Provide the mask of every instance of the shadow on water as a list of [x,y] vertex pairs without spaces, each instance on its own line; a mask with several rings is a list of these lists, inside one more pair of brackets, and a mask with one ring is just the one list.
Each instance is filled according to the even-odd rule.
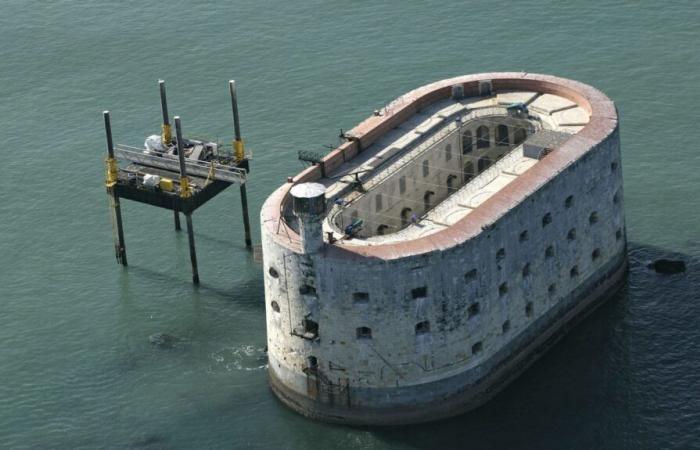
[[[365,429],[385,443],[410,448],[615,448],[646,447],[671,427],[678,436],[686,436],[687,440],[670,444],[683,448],[692,443],[700,426],[700,397],[691,392],[700,382],[700,356],[697,344],[700,340],[697,324],[700,319],[700,257],[634,243],[629,243],[630,271],[626,284],[622,290],[588,317],[523,374],[488,403],[466,414],[447,420],[415,426]],[[673,275],[661,275],[648,268],[648,264],[658,258],[681,259],[687,263],[687,272]],[[657,367],[663,354],[663,367]]]

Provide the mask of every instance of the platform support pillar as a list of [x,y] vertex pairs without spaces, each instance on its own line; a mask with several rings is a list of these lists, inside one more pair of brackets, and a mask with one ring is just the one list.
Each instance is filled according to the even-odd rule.
[[[231,99],[232,108],[235,139],[233,143],[234,156],[237,161],[243,161],[245,157],[244,143],[241,134],[240,124],[237,101],[237,96],[235,80],[229,80],[229,88]],[[240,187],[240,192],[245,235],[245,244],[248,249],[252,249],[252,242],[248,210],[247,197],[247,192],[245,184],[241,182]]]
[[115,255],[118,263],[127,266],[127,260],[124,235],[119,196],[116,188],[118,173],[118,169],[116,161],[114,157],[114,151],[109,110],[103,112],[107,143],[108,157],[106,161],[107,170],[106,171],[106,186],[108,194],[112,196],[111,207],[111,211],[116,229],[116,234],[114,240]]
[[176,232],[181,230],[181,225],[179,213],[177,210],[174,210],[174,224]]
[[251,233],[248,210],[247,194],[246,187],[243,182],[240,186],[240,191],[242,210],[244,226],[245,234],[245,244],[248,249],[252,248],[252,244]]
[[188,237],[190,257],[191,261],[193,284],[199,284],[199,279],[197,261],[195,245],[193,226],[192,220],[191,213],[185,213]]

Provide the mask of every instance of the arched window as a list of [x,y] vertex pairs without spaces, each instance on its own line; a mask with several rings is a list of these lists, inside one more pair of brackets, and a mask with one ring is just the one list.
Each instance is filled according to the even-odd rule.
[[424,202],[424,210],[427,211],[432,207],[432,202],[435,195],[435,193],[431,191],[426,191],[423,198]]
[[408,225],[412,212],[412,208],[403,208],[401,212],[401,220],[402,226],[404,226]]
[[527,133],[525,128],[519,127],[515,129],[514,134],[514,145],[518,145],[525,141],[527,137]]
[[471,180],[474,176],[474,166],[472,162],[467,162],[464,166],[463,170],[463,174],[465,183]]
[[462,135],[462,154],[467,154],[471,152],[473,148],[472,138],[472,134],[471,131],[466,130]]
[[429,162],[428,160],[424,160],[422,164],[422,171],[423,177],[427,177],[429,174]]
[[478,160],[478,172],[480,173],[489,168],[491,164],[491,160],[487,157],[483,157]]
[[424,334],[429,332],[430,330],[430,324],[428,320],[417,323],[415,326],[415,331],[416,335]]
[[503,146],[507,146],[510,144],[509,139],[509,131],[507,125],[498,125],[496,129],[496,145]]
[[384,235],[389,227],[385,224],[382,224],[377,227],[377,235]]
[[478,127],[476,131],[477,139],[477,149],[488,148],[490,145],[490,133],[488,127],[482,125],[482,126]]
[[444,152],[445,150],[445,161],[450,161],[452,158],[452,149],[451,144],[447,144],[445,147]]
[[457,185],[456,187],[457,181],[457,176],[453,174],[452,174],[447,177],[446,183],[449,195],[457,190]]

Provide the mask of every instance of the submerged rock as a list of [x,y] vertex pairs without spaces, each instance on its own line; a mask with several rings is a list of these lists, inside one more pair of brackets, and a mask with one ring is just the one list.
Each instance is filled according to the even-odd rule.
[[686,264],[684,261],[680,260],[658,259],[652,263],[650,263],[648,267],[654,270],[658,273],[665,274],[673,274],[678,273],[685,272],[686,268]]
[[165,349],[169,349],[173,347],[178,342],[178,338],[172,335],[165,333],[156,333],[149,336],[149,342],[153,345],[159,348]]

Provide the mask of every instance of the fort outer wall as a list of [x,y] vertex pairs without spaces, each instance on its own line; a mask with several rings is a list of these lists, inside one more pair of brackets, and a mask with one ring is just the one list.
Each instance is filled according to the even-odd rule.
[[[506,80],[511,89],[524,89],[561,94],[570,88],[569,96],[591,112],[590,124],[454,226],[427,237],[391,245],[361,246],[322,245],[317,252],[303,254],[297,233],[280,221],[281,202],[292,184],[284,185],[269,198],[262,212],[269,367],[272,388],[283,401],[304,414],[321,419],[351,423],[386,424],[431,420],[478,406],[529,365],[571,325],[574,318],[580,318],[620,284],[626,268],[626,254],[618,130],[613,104],[595,89],[568,80],[519,74],[487,74],[481,79],[492,79],[496,91],[498,76]],[[303,336],[309,321],[318,325],[317,336]],[[371,329],[371,338],[357,336],[360,327]],[[314,174],[308,170],[301,176],[311,180]],[[418,332],[417,324],[429,324]],[[459,79],[440,83],[455,84]]]

